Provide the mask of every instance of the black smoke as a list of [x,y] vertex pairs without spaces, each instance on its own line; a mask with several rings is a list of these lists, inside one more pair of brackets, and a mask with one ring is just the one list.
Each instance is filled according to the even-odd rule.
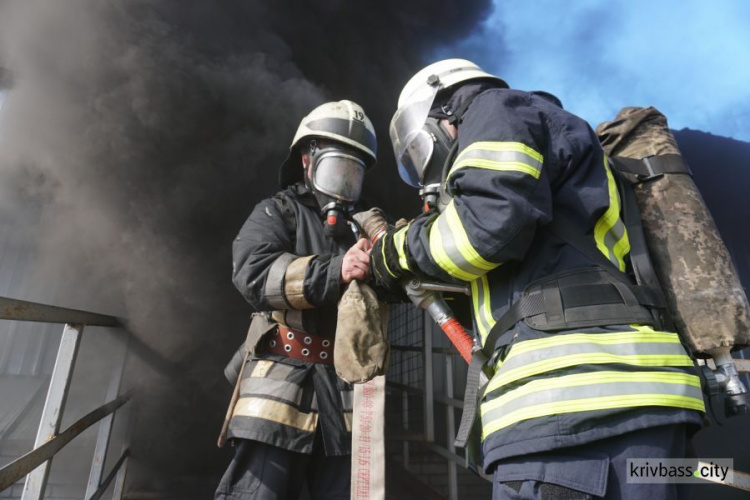
[[134,360],[127,380],[139,390],[133,450],[134,460],[140,465],[132,479],[136,489],[151,477],[216,477],[230,456],[213,448],[230,390],[221,373],[225,361],[243,338],[250,310],[230,284],[231,241],[255,203],[276,191],[277,170],[301,117],[316,105],[329,100],[351,99],[361,104],[375,123],[380,141],[380,164],[368,177],[364,194],[370,202],[400,215],[417,212],[416,194],[397,180],[386,129],[402,85],[436,48],[464,38],[490,12],[490,0],[465,2],[388,0],[379,2],[266,0],[204,2],[126,0],[0,1],[0,65],[12,71],[14,84],[0,119],[0,215],[25,229],[15,236],[35,241],[34,280],[54,285],[55,294],[36,294],[25,298],[125,316],[134,335],[173,366],[169,376],[158,375]]

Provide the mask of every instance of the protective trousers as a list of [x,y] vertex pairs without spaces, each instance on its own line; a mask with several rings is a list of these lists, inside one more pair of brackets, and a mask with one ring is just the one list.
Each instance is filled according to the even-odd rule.
[[493,500],[584,500],[602,498],[609,500],[647,499],[674,500],[688,498],[690,484],[643,484],[627,482],[628,470],[627,460],[633,458],[657,460],[667,458],[689,458],[695,456],[684,425],[656,427],[637,431],[580,446],[560,449],[553,452],[536,454],[500,461],[494,471]]
[[299,500],[305,485],[312,500],[348,500],[350,496],[351,455],[335,456],[325,456],[320,428],[316,434],[312,454],[297,453],[260,442],[241,439],[236,440],[235,456],[223,477],[215,494],[215,500]]

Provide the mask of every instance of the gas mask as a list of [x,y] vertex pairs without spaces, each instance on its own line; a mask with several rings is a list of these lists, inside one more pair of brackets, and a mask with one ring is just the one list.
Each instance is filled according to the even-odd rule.
[[404,148],[402,154],[397,158],[400,175],[406,183],[415,187],[420,187],[420,195],[424,201],[423,211],[434,208],[438,208],[447,196],[444,184],[457,147],[457,142],[440,123],[439,119],[431,117],[426,117],[422,127],[412,132],[411,139]]
[[364,161],[340,146],[334,145],[319,146],[316,140],[312,140],[308,149],[311,168],[311,174],[309,178],[305,174],[305,183],[314,195],[321,209],[321,213],[324,217],[324,231],[327,236],[335,237],[345,234],[349,231],[348,224],[349,215],[355,202],[359,200],[366,167]]

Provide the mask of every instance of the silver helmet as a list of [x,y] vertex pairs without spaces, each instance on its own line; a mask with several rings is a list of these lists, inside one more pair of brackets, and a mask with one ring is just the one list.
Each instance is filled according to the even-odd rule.
[[432,155],[434,147],[434,140],[424,127],[438,92],[474,80],[493,80],[503,87],[508,88],[507,83],[498,77],[487,73],[474,63],[463,59],[447,59],[432,64],[424,68],[408,81],[401,93],[398,102],[398,108],[390,124],[390,135],[401,178],[408,184],[418,188],[421,184],[424,171]]
[[[349,100],[321,104],[302,119],[290,147],[290,153],[280,168],[280,183],[283,188],[303,179],[303,173],[299,159],[300,147],[312,144],[316,148],[311,183],[314,190],[341,201],[352,202],[358,199],[364,174],[368,170],[373,167],[376,161],[377,143],[374,128],[361,106]],[[314,140],[344,146],[342,147],[316,147]]]

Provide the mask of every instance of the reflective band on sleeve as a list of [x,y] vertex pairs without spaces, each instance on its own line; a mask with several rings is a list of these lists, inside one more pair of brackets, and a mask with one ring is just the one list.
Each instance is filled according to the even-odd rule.
[[409,226],[407,225],[395,232],[393,236],[394,240],[394,244],[399,257],[399,265],[402,269],[406,270],[410,270],[406,256],[406,236]]
[[543,163],[543,156],[524,144],[516,142],[475,142],[463,150],[452,166],[449,176],[461,168],[470,167],[481,168],[498,171],[511,171],[525,173],[537,179],[541,176],[541,170]]
[[564,368],[587,364],[596,364],[619,363],[637,366],[664,366],[681,367],[694,366],[692,361],[679,341],[676,333],[653,332],[627,332],[600,334],[568,334],[549,339],[540,339],[522,342],[513,346],[505,360],[498,364],[498,369],[487,387],[486,393],[488,394],[512,382],[536,375]]
[[486,276],[482,276],[471,282],[471,293],[474,316],[480,336],[480,339],[483,345],[486,338],[492,328],[496,322],[493,317],[490,302],[490,292],[488,280]]
[[431,253],[436,263],[450,275],[465,281],[472,281],[501,265],[500,263],[492,263],[483,258],[472,245],[465,230],[455,207],[455,201],[451,201],[442,213],[437,218],[431,227],[429,236]]
[[271,265],[268,272],[264,289],[264,293],[267,301],[273,308],[280,309],[286,309],[290,307],[285,298],[284,291],[284,281],[286,272],[288,267],[297,257],[290,253],[282,253]]
[[607,177],[609,202],[609,207],[597,222],[594,228],[594,235],[597,247],[601,253],[605,255],[614,265],[624,272],[626,265],[623,257],[630,251],[630,245],[626,229],[624,224],[620,217],[620,201],[619,194],[616,183],[608,163],[606,155],[604,158],[604,166]]
[[308,302],[304,296],[304,279],[309,262],[315,257],[314,255],[295,259],[288,267],[285,275],[284,290],[284,294],[287,301],[290,306],[295,309],[308,309],[315,307]]

